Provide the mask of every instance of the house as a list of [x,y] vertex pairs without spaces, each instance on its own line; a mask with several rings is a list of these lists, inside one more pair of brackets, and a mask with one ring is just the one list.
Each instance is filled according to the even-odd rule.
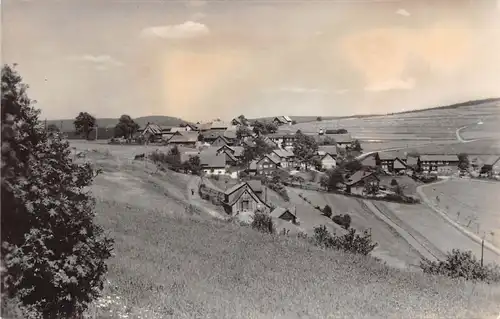
[[280,163],[281,167],[285,168],[292,167],[294,164],[295,154],[292,152],[285,150],[280,149],[276,149],[275,151],[274,149],[270,155],[273,157]]
[[269,206],[256,194],[250,185],[246,182],[242,182],[226,190],[223,195],[224,198],[223,203],[224,208],[226,212],[231,215],[235,215],[244,212],[254,212],[258,210],[269,210]]
[[295,224],[296,224],[297,220],[296,216],[289,210],[291,209],[280,207],[276,207],[275,209],[271,211],[270,216],[274,218],[281,219],[287,221],[289,221]]
[[252,161],[250,164],[249,171],[258,175],[263,175],[267,176],[271,175],[276,171],[279,169],[280,164],[278,160],[273,157],[269,155],[264,155],[261,159]]
[[179,132],[165,132],[165,131],[161,133],[161,140],[168,143],[168,142],[173,136],[177,135],[181,135],[181,133]]
[[292,148],[295,140],[295,134],[293,134],[288,132],[282,133],[284,132],[280,133],[274,133],[266,135],[266,137],[270,139],[277,147],[282,148]]
[[321,135],[321,138],[331,138],[334,140],[335,140],[337,146],[344,148],[350,146],[353,141],[351,134],[347,133],[345,134],[327,134]]
[[499,173],[500,171],[500,156],[496,155],[492,155],[494,156],[488,156],[490,157],[484,159],[483,164],[481,168],[481,174],[495,175]]
[[275,117],[272,122],[277,125],[279,126],[284,125],[292,125],[293,121],[292,120],[289,116],[277,116],[279,117]]
[[322,168],[326,170],[334,168],[337,166],[336,158],[337,157],[327,153],[320,158]]
[[222,153],[222,152],[231,154],[232,155],[238,159],[241,159],[243,155],[244,147],[240,146],[232,146],[224,145],[218,148],[217,149],[217,153]]
[[325,154],[330,154],[331,156],[336,158],[338,155],[338,153],[337,146],[333,145],[319,145],[318,148],[317,155],[322,156],[327,155]]
[[247,126],[249,125],[249,121],[247,119],[243,118],[244,119],[238,118],[233,118],[230,123],[234,126],[241,126],[239,125]]
[[229,123],[221,121],[213,121],[211,124],[210,130],[217,130],[224,131],[231,127],[232,128],[233,126]]
[[360,170],[353,174],[353,175],[346,177],[346,181],[345,179],[344,184],[346,187],[346,191],[350,193],[352,190],[352,188],[359,188],[364,187],[366,183],[375,183],[379,184],[380,180],[376,175],[374,172],[364,171],[365,170]]
[[170,132],[185,132],[192,131],[192,128],[189,126],[179,126],[175,127],[172,127],[170,128]]
[[211,129],[212,125],[211,123],[200,123],[199,125],[198,123],[196,127],[198,131],[202,132],[209,131]]
[[184,146],[195,147],[198,142],[199,133],[197,132],[182,132],[178,135],[174,135],[168,140],[168,144],[175,145]]
[[223,175],[227,174],[226,159],[226,155],[218,155],[214,152],[200,152],[200,163],[202,170],[205,175]]
[[256,180],[252,179],[247,181],[248,184],[255,193],[262,199],[263,192],[263,188],[264,188],[262,183],[260,180]]
[[419,165],[421,169],[424,173],[448,173],[458,167],[459,160],[457,155],[421,155],[419,159]]
[[392,172],[393,168],[394,162],[398,156],[398,154],[393,152],[380,152],[379,155],[380,165],[382,169],[386,172]]
[[161,139],[162,130],[160,126],[156,124],[152,123],[148,123],[141,133],[145,140],[149,142],[154,142],[160,139]]

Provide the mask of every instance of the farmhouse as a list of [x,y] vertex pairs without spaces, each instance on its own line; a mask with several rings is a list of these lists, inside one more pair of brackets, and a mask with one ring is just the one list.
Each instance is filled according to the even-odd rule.
[[201,123],[196,125],[198,126],[197,127],[198,131],[202,132],[209,131],[211,129],[212,125],[211,123]]
[[218,155],[213,152],[200,152],[200,163],[204,174],[209,175],[224,175],[227,173],[226,166],[226,155]]
[[280,164],[282,168],[292,167],[294,163],[295,154],[292,152],[280,149],[276,149],[278,150],[273,150],[271,154],[270,155],[276,159]]
[[407,166],[404,162],[404,161],[397,157],[393,163],[393,167],[392,168],[394,172],[398,174],[407,170]]
[[273,119],[273,123],[279,126],[284,125],[292,125],[292,119],[288,116],[278,116]]
[[333,157],[337,157],[338,153],[337,146],[333,145],[319,145],[318,148],[317,155],[322,156],[329,154]]
[[346,187],[346,191],[350,193],[352,190],[352,188],[360,188],[365,186],[365,184],[370,183],[374,183],[379,184],[380,180],[376,175],[374,172],[369,172],[361,170],[348,177],[344,183]]
[[380,162],[380,159],[378,153],[372,153],[362,159],[360,162],[362,166],[362,167],[366,168],[373,169],[377,168]]
[[182,132],[178,135],[175,135],[170,138],[168,142],[168,144],[175,145],[193,147],[195,147],[198,141],[199,132]]
[[353,141],[351,134],[347,133],[345,134],[326,134],[322,135],[322,138],[326,138],[328,137],[333,139],[334,140],[335,140],[337,146],[344,148],[350,146]]
[[146,141],[150,142],[154,142],[160,139],[161,139],[162,134],[162,130],[160,126],[156,124],[152,123],[148,123],[145,128],[141,131],[141,134]]
[[250,164],[249,171],[258,175],[271,175],[276,171],[277,171],[280,164],[279,161],[269,155],[264,155],[261,159],[252,161]]
[[229,123],[221,121],[213,121],[211,124],[210,130],[217,130],[224,131],[230,128],[234,129],[230,122]]
[[228,139],[223,136],[220,135],[210,144],[215,147],[220,147],[226,145],[232,145],[232,142],[228,140]]
[[224,196],[223,205],[226,212],[231,215],[235,215],[242,212],[254,212],[260,209],[269,209],[269,206],[255,193],[251,187],[247,182],[243,182],[232,187],[228,189],[224,192]]
[[500,156],[496,155],[489,157],[485,159],[481,168],[481,174],[485,174],[494,175],[500,173]]
[[223,153],[228,153],[232,155],[238,159],[241,159],[242,155],[243,155],[244,147],[240,146],[232,146],[224,145],[216,149],[218,154]]
[[293,134],[285,132],[286,133],[274,133],[266,135],[271,141],[275,143],[278,147],[283,148],[289,148],[293,147],[293,143],[295,140],[295,134]]
[[322,168],[327,170],[330,169],[337,167],[336,156],[335,157],[329,153],[327,153],[320,158]]
[[419,159],[419,165],[424,173],[450,173],[455,170],[458,166],[459,160],[457,155],[421,155]]
[[280,207],[276,207],[272,212],[271,210],[270,216],[274,218],[281,219],[287,221],[289,221],[295,224],[296,224],[297,220],[296,216],[287,208]]

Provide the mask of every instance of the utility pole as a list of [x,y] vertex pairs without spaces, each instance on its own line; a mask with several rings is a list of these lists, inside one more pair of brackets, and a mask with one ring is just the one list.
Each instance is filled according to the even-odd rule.
[[61,119],[60,124],[60,130],[62,133],[63,129],[63,122]]
[[264,200],[267,205],[267,188],[268,187],[264,186],[265,194],[265,200]]
[[47,121],[46,117],[44,123],[45,131],[47,131]]
[[483,267],[483,263],[484,249],[484,239],[483,237],[481,244],[481,258],[480,262],[482,268]]
[[96,135],[95,138],[97,142],[98,136],[98,126],[96,123]]

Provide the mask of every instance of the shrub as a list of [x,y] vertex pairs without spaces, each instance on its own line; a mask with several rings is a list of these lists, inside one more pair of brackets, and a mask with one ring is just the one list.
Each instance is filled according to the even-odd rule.
[[395,186],[399,184],[398,183],[396,179],[392,179],[391,182],[391,186]]
[[361,237],[354,229],[350,229],[348,233],[342,236],[338,236],[330,234],[324,225],[314,228],[314,232],[313,241],[316,245],[321,246],[327,248],[332,248],[342,250],[353,253],[357,254],[368,255],[377,245],[377,243],[372,243],[371,236],[366,230]]
[[266,233],[274,234],[276,232],[275,228],[274,223],[270,215],[264,213],[258,212],[255,215],[253,220],[251,224],[251,227],[261,232]]
[[337,215],[333,216],[332,220],[337,224],[341,226],[346,230],[350,228],[351,221],[351,217],[347,214],[343,215]]
[[105,260],[111,256],[112,240],[104,236],[102,229],[94,223],[94,200],[86,189],[90,186],[96,173],[89,163],[79,165],[72,162],[69,144],[57,133],[47,135],[38,118],[40,111],[33,108],[21,78],[9,65],[2,68],[2,170],[1,203],[2,277],[1,290],[9,298],[17,298],[24,307],[37,311],[44,318],[68,318],[80,316],[92,301],[99,296],[107,268]]
[[289,197],[289,196],[285,187],[282,183],[271,182],[266,185],[270,188],[270,189],[276,192],[287,202],[290,200]]
[[332,210],[330,206],[328,205],[326,205],[323,209],[323,215],[329,218],[332,216]]
[[425,258],[420,262],[420,266],[424,273],[448,276],[454,278],[463,278],[467,280],[493,282],[500,282],[500,271],[497,265],[493,265],[493,264],[481,266],[481,263],[473,256],[471,251],[461,251],[457,249],[453,249],[450,253],[448,253],[445,261],[431,261]]

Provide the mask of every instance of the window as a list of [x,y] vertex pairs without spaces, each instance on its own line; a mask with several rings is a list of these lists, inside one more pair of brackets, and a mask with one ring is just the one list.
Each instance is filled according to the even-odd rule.
[[250,201],[248,199],[244,199],[243,201],[242,199],[241,206],[241,210],[246,211],[250,209]]

